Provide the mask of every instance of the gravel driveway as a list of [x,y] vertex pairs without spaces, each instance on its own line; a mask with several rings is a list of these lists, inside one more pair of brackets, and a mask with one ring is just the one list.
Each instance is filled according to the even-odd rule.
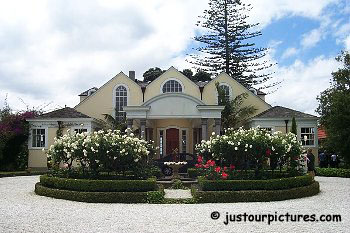
[[[169,205],[129,204],[92,204],[54,199],[35,195],[33,191],[35,183],[40,179],[37,175],[30,177],[13,177],[0,179],[0,232],[98,232],[184,232],[318,232],[350,232],[350,179],[340,178],[315,177],[321,184],[321,193],[314,197],[285,201],[265,203],[204,204],[186,205],[173,204]],[[272,222],[269,226],[266,222],[231,222],[225,225],[226,212],[230,214],[276,214],[310,214],[314,214],[318,217],[322,214],[341,214],[342,222]],[[211,214],[214,210],[222,214],[218,220],[211,220]]]

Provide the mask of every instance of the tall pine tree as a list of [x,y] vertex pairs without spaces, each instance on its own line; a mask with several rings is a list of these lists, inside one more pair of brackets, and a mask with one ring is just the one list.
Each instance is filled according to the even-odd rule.
[[205,46],[196,48],[200,53],[191,55],[189,62],[202,69],[213,74],[217,74],[224,71],[238,81],[248,88],[258,84],[261,89],[265,89],[276,85],[278,83],[269,82],[269,84],[265,83],[272,78],[272,73],[267,73],[261,72],[272,66],[270,62],[263,59],[267,52],[267,48],[257,48],[252,39],[262,35],[262,32],[252,29],[259,24],[250,24],[247,22],[248,14],[251,9],[250,5],[243,4],[240,0],[209,0],[209,9],[204,11],[204,15],[199,17],[200,19],[197,24],[197,26],[207,29],[207,33],[193,38]]

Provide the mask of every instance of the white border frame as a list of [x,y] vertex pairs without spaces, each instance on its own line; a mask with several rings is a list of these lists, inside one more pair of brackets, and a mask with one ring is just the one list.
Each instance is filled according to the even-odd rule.
[[[44,127],[39,126],[35,126],[34,128],[33,126],[31,127],[30,128],[28,143],[28,149],[37,150],[48,149],[48,126],[42,126]],[[43,147],[33,147],[32,144],[33,136],[32,138],[33,134],[32,133],[33,129],[44,129],[45,131],[45,146]]]
[[127,107],[129,104],[130,94],[130,90],[128,86],[127,85],[123,83],[118,83],[120,84],[115,85],[113,89],[113,95],[112,93],[113,98],[112,102],[113,104],[112,108],[113,110],[112,115],[115,119],[116,115],[115,114],[116,106],[116,89],[120,86],[122,86],[126,88],[127,92]]
[[[181,80],[180,80],[176,78],[169,78],[165,80],[164,80],[160,86],[160,93],[162,94],[181,93],[185,93],[185,89],[184,85]],[[164,86],[166,82],[170,81],[172,80],[176,81],[181,85],[182,89],[182,92],[169,92],[163,93],[163,86]]]

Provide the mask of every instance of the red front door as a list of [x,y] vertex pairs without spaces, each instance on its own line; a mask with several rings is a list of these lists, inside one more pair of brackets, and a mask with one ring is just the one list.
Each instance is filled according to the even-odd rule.
[[166,130],[166,155],[172,154],[175,149],[178,149],[178,153],[179,151],[179,130],[175,128],[171,128]]

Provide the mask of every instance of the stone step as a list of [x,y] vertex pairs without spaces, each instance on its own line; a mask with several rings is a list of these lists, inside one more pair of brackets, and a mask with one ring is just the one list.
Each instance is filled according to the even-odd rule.
[[165,194],[165,198],[168,199],[188,199],[192,198],[191,191],[192,190],[178,189],[164,189]]

